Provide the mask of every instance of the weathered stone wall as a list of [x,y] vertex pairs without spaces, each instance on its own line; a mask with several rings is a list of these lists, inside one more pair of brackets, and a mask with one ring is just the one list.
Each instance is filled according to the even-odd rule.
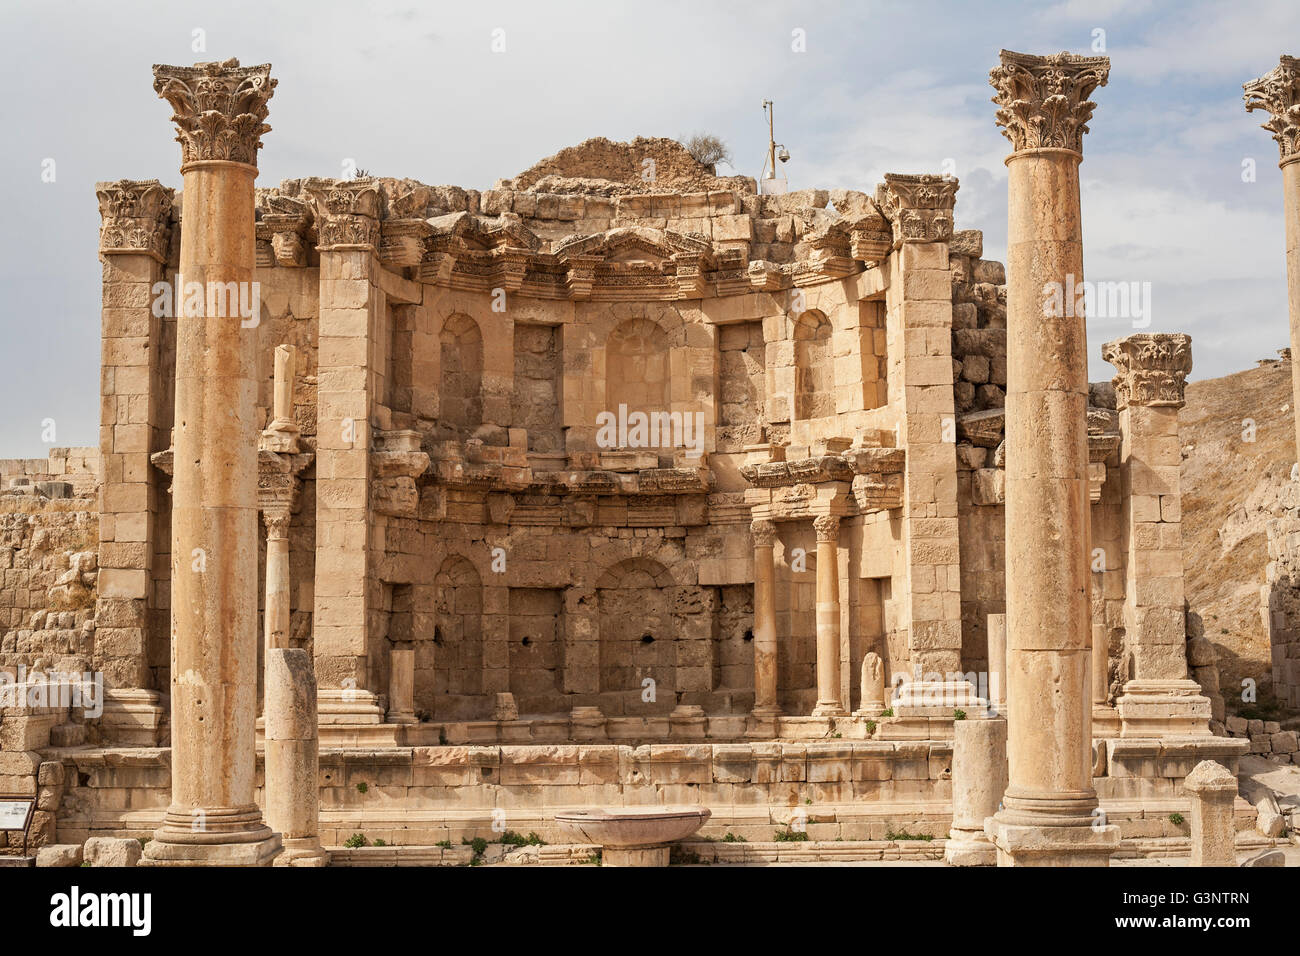
[[[15,675],[18,667],[81,673],[90,671],[96,654],[95,605],[97,574],[97,516],[94,501],[88,498],[46,499],[36,496],[0,495],[0,574],[4,575],[0,595],[0,667]],[[112,642],[111,630],[99,639]]]

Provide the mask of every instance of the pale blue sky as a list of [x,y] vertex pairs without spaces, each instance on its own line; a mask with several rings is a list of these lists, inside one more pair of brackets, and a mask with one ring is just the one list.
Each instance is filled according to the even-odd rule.
[[[614,139],[713,131],[729,142],[739,172],[757,176],[767,141],[761,100],[777,101],[777,138],[790,148],[790,186],[872,189],[884,172],[954,171],[960,179],[957,227],[984,229],[986,257],[1001,258],[1006,235],[1005,141],[994,124],[987,75],[1001,47],[1033,53],[1090,52],[1100,29],[1113,67],[1084,146],[1085,275],[1092,280],[1152,282],[1152,330],[1191,333],[1197,379],[1239,370],[1287,345],[1283,224],[1276,144],[1243,109],[1240,84],[1276,66],[1283,45],[1300,37],[1300,5],[1292,0],[1218,2],[864,2],[416,3],[116,2],[6,4],[0,10],[6,141],[0,160],[5,217],[0,236],[0,318],[4,331],[0,457],[43,455],[41,420],[53,417],[59,446],[98,443],[99,277],[95,180],[154,177],[179,187],[179,155],[165,105],[152,91],[151,65],[238,57],[246,64],[270,61],[280,84],[272,101],[259,184],[305,175],[341,175],[347,158],[376,173],[483,189],[567,145],[598,134]],[[1109,378],[1100,343],[1133,330],[1127,321],[1090,321],[1091,378]],[[1257,181],[1242,183],[1244,159],[1256,160]],[[56,161],[56,182],[40,180],[45,158]],[[806,31],[806,53],[790,49],[795,29]],[[495,28],[505,30],[506,52],[490,50]],[[206,51],[192,50],[194,30],[204,30]]]

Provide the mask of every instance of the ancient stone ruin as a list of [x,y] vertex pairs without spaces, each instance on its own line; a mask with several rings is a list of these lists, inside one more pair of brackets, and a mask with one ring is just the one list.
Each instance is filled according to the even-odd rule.
[[[703,807],[705,836],[748,841],[691,844],[703,862],[767,861],[788,841],[807,859],[944,859],[956,865],[1076,865],[1158,854],[1222,860],[1255,818],[1227,785],[1248,742],[1228,735],[1212,661],[1189,661],[1184,613],[1179,421],[1193,345],[1186,334],[1138,334],[1091,345],[1071,290],[1083,278],[1078,165],[1108,59],[1003,53],[992,77],[998,122],[1011,143],[1008,265],[984,259],[980,230],[958,227],[958,180],[929,172],[888,174],[874,189],[759,194],[752,179],[717,176],[671,140],[585,141],[484,192],[390,177],[254,182],[275,82],[269,68],[230,61],[153,69],[181,142],[182,193],[148,179],[99,183],[103,358],[101,447],[66,450],[48,462],[4,462],[0,667],[30,690],[41,671],[103,676],[102,708],[52,698],[7,704],[0,718],[0,790],[36,796],[35,848],[146,837],[141,865],[465,863],[471,838],[534,832],[530,861],[575,862],[593,851],[567,842],[557,811],[644,806]],[[1200,850],[1172,819],[1192,809],[1183,779],[1203,762],[1195,821],[1214,847]],[[1115,380],[1088,383],[1087,356],[1100,347]],[[83,860],[79,846],[48,860]]]

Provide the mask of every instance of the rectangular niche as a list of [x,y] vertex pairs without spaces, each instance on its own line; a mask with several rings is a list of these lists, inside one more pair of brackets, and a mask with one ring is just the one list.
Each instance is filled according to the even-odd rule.
[[740,451],[744,446],[760,443],[763,439],[765,385],[765,346],[761,321],[719,326],[719,412],[718,451]]
[[559,589],[527,588],[511,588],[509,594],[509,687],[521,715],[542,715],[566,713],[569,709],[563,694],[564,632],[562,620],[563,606],[563,592]]
[[528,451],[544,453],[564,452],[564,444],[561,413],[561,372],[557,328],[553,326],[516,324],[514,328],[514,389],[512,397],[512,426],[527,429]]

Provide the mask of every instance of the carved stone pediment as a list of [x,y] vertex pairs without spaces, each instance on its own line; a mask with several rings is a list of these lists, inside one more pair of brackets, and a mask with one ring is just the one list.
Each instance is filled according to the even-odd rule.
[[570,237],[560,241],[554,248],[555,257],[562,262],[575,255],[600,257],[602,261],[614,263],[647,262],[668,263],[678,254],[693,255],[708,259],[713,255],[712,243],[706,237],[638,226],[616,228],[594,235]]

